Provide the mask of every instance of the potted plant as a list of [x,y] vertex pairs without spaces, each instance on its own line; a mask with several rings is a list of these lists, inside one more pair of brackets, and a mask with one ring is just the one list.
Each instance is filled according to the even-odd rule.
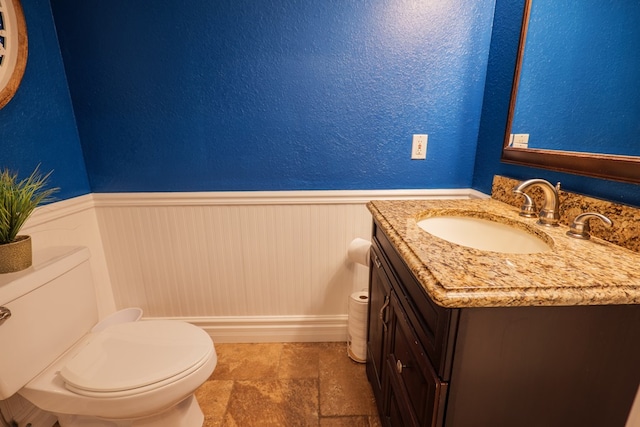
[[0,273],[8,273],[22,270],[31,266],[32,262],[31,237],[17,234],[33,211],[39,204],[51,201],[51,195],[58,191],[58,188],[46,188],[51,171],[43,176],[37,166],[29,177],[19,180],[17,173],[12,172],[6,168],[0,171]]

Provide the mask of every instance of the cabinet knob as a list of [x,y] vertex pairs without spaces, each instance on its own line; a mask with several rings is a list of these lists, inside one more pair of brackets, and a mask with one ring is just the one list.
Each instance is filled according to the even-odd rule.
[[404,365],[401,360],[397,360],[396,365],[396,370],[398,374],[402,374],[403,370],[403,369],[407,368],[407,365]]

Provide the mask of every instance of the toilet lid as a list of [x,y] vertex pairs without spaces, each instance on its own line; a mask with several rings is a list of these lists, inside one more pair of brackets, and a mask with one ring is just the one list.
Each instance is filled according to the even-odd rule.
[[112,325],[99,333],[77,354],[65,366],[59,373],[67,384],[81,390],[100,392],[114,392],[143,387],[175,376],[191,368],[209,355],[213,345],[209,335],[201,329],[185,322],[164,320],[149,320]]

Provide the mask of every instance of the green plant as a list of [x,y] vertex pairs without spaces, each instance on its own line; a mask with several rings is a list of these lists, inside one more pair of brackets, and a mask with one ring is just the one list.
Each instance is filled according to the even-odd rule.
[[51,172],[44,175],[41,174],[38,165],[29,177],[21,180],[18,179],[18,174],[11,171],[5,168],[0,173],[0,244],[5,244],[14,242],[19,231],[33,211],[39,204],[52,201],[51,196],[60,189],[58,188],[45,188],[49,179]]

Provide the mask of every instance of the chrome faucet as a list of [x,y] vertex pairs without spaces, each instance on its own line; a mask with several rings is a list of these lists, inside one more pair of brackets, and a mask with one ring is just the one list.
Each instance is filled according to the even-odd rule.
[[541,187],[545,199],[543,206],[538,215],[538,224],[549,226],[558,226],[558,222],[560,217],[559,212],[559,198],[558,194],[560,186],[560,182],[554,187],[551,183],[543,179],[531,179],[522,182],[512,190],[514,193],[525,197],[525,202],[522,207],[521,216],[532,216],[530,215],[525,215],[525,212],[534,209],[533,201],[525,192],[529,187],[536,186]]

